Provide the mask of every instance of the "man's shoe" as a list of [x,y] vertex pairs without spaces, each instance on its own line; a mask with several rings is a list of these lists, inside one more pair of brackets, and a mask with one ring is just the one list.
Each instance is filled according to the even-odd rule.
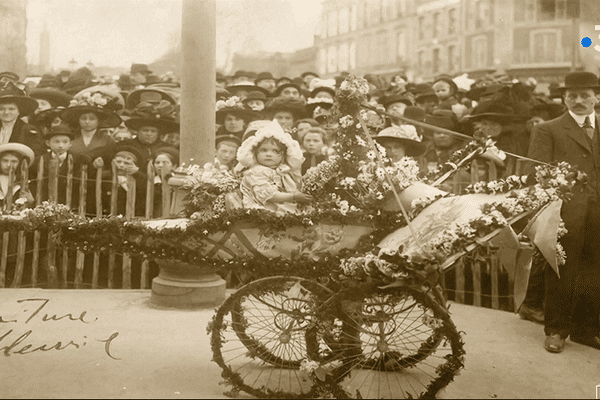
[[600,337],[596,336],[575,336],[571,335],[571,338],[570,336],[571,341],[577,343],[598,349],[600,350]]
[[544,348],[548,351],[554,353],[559,353],[563,351],[565,342],[565,339],[563,338],[558,334],[553,334],[546,336]]
[[540,324],[544,324],[544,312],[541,310],[531,308],[524,305],[522,305],[519,310],[519,315],[522,319],[532,321]]

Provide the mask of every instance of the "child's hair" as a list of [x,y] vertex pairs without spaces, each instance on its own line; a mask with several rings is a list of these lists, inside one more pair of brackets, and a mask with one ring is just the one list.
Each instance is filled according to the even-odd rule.
[[125,156],[130,156],[135,165],[139,167],[140,161],[137,156],[133,153],[129,151],[125,150],[121,150],[116,153],[113,158],[115,158],[118,156],[124,157]]
[[311,125],[311,127],[319,127],[320,125],[317,121],[311,118],[305,118],[299,120],[294,123],[294,127],[297,128],[299,124],[303,123],[307,123]]
[[14,176],[17,181],[21,179],[21,163],[25,157],[24,155],[16,151],[8,150],[0,153],[0,160],[6,155],[12,155],[18,158],[19,162],[18,166],[17,167],[14,172]]
[[287,150],[287,147],[283,143],[276,139],[272,137],[267,137],[257,144],[252,150],[255,156],[256,156],[258,150],[262,145],[266,143],[270,143],[274,144],[279,148],[277,149],[281,150],[284,155]]
[[219,150],[221,146],[222,145],[226,145],[234,147],[239,148],[239,144],[232,140],[223,140],[216,143],[216,150]]
[[312,127],[311,129],[310,127],[304,136],[305,137],[309,134],[318,134],[320,135],[322,140],[325,141],[327,134],[326,136],[326,132],[323,128],[317,127]]

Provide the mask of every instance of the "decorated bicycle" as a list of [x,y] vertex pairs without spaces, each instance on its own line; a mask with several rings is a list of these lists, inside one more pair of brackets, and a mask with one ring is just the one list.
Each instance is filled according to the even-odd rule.
[[[211,166],[191,166],[187,171],[189,194],[186,219],[132,223],[106,222],[86,229],[111,232],[111,242],[123,238],[128,250],[154,258],[173,259],[207,266],[247,283],[241,287],[220,306],[208,328],[213,355],[233,396],[241,391],[263,398],[303,398],[332,396],[342,398],[431,398],[451,381],[464,365],[463,341],[449,314],[444,293],[439,284],[441,274],[461,256],[481,244],[495,240],[504,253],[502,261],[513,277],[528,276],[522,243],[528,236],[554,268],[565,258],[557,239],[562,231],[559,215],[560,203],[575,182],[576,174],[568,165],[538,166],[535,178],[519,177],[473,185],[464,196],[455,196],[419,182],[417,162],[405,157],[394,163],[368,133],[362,109],[369,88],[364,80],[350,77],[338,89],[335,117],[340,123],[329,159],[308,170],[302,180],[302,191],[311,201],[290,211],[240,208],[235,195],[241,183],[238,176]],[[456,164],[487,151],[491,143],[473,143]],[[517,235],[510,225],[527,217],[528,225]],[[519,277],[519,293],[523,293],[524,280]],[[112,223],[119,225],[115,235]],[[81,228],[71,233],[81,235]]]

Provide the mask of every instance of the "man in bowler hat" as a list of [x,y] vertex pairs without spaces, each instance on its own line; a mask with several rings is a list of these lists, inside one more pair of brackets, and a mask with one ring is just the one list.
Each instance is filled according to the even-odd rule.
[[528,157],[548,163],[562,161],[577,167],[587,175],[587,183],[577,182],[573,189],[572,199],[562,205],[561,215],[568,233],[560,239],[566,254],[566,264],[559,266],[558,274],[548,266],[545,271],[546,288],[545,295],[545,349],[553,353],[559,353],[563,350],[566,338],[570,336],[571,341],[595,348],[600,350],[600,205],[598,180],[600,176],[600,120],[594,110],[600,91],[597,75],[589,72],[573,72],[566,76],[563,90],[564,102],[568,111],[558,118],[536,125],[533,130]]

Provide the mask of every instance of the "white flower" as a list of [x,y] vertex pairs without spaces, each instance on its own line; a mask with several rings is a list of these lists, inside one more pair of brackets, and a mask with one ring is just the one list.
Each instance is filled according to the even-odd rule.
[[303,359],[300,366],[300,371],[304,372],[310,375],[311,374],[315,372],[320,366],[318,362],[306,359]]

